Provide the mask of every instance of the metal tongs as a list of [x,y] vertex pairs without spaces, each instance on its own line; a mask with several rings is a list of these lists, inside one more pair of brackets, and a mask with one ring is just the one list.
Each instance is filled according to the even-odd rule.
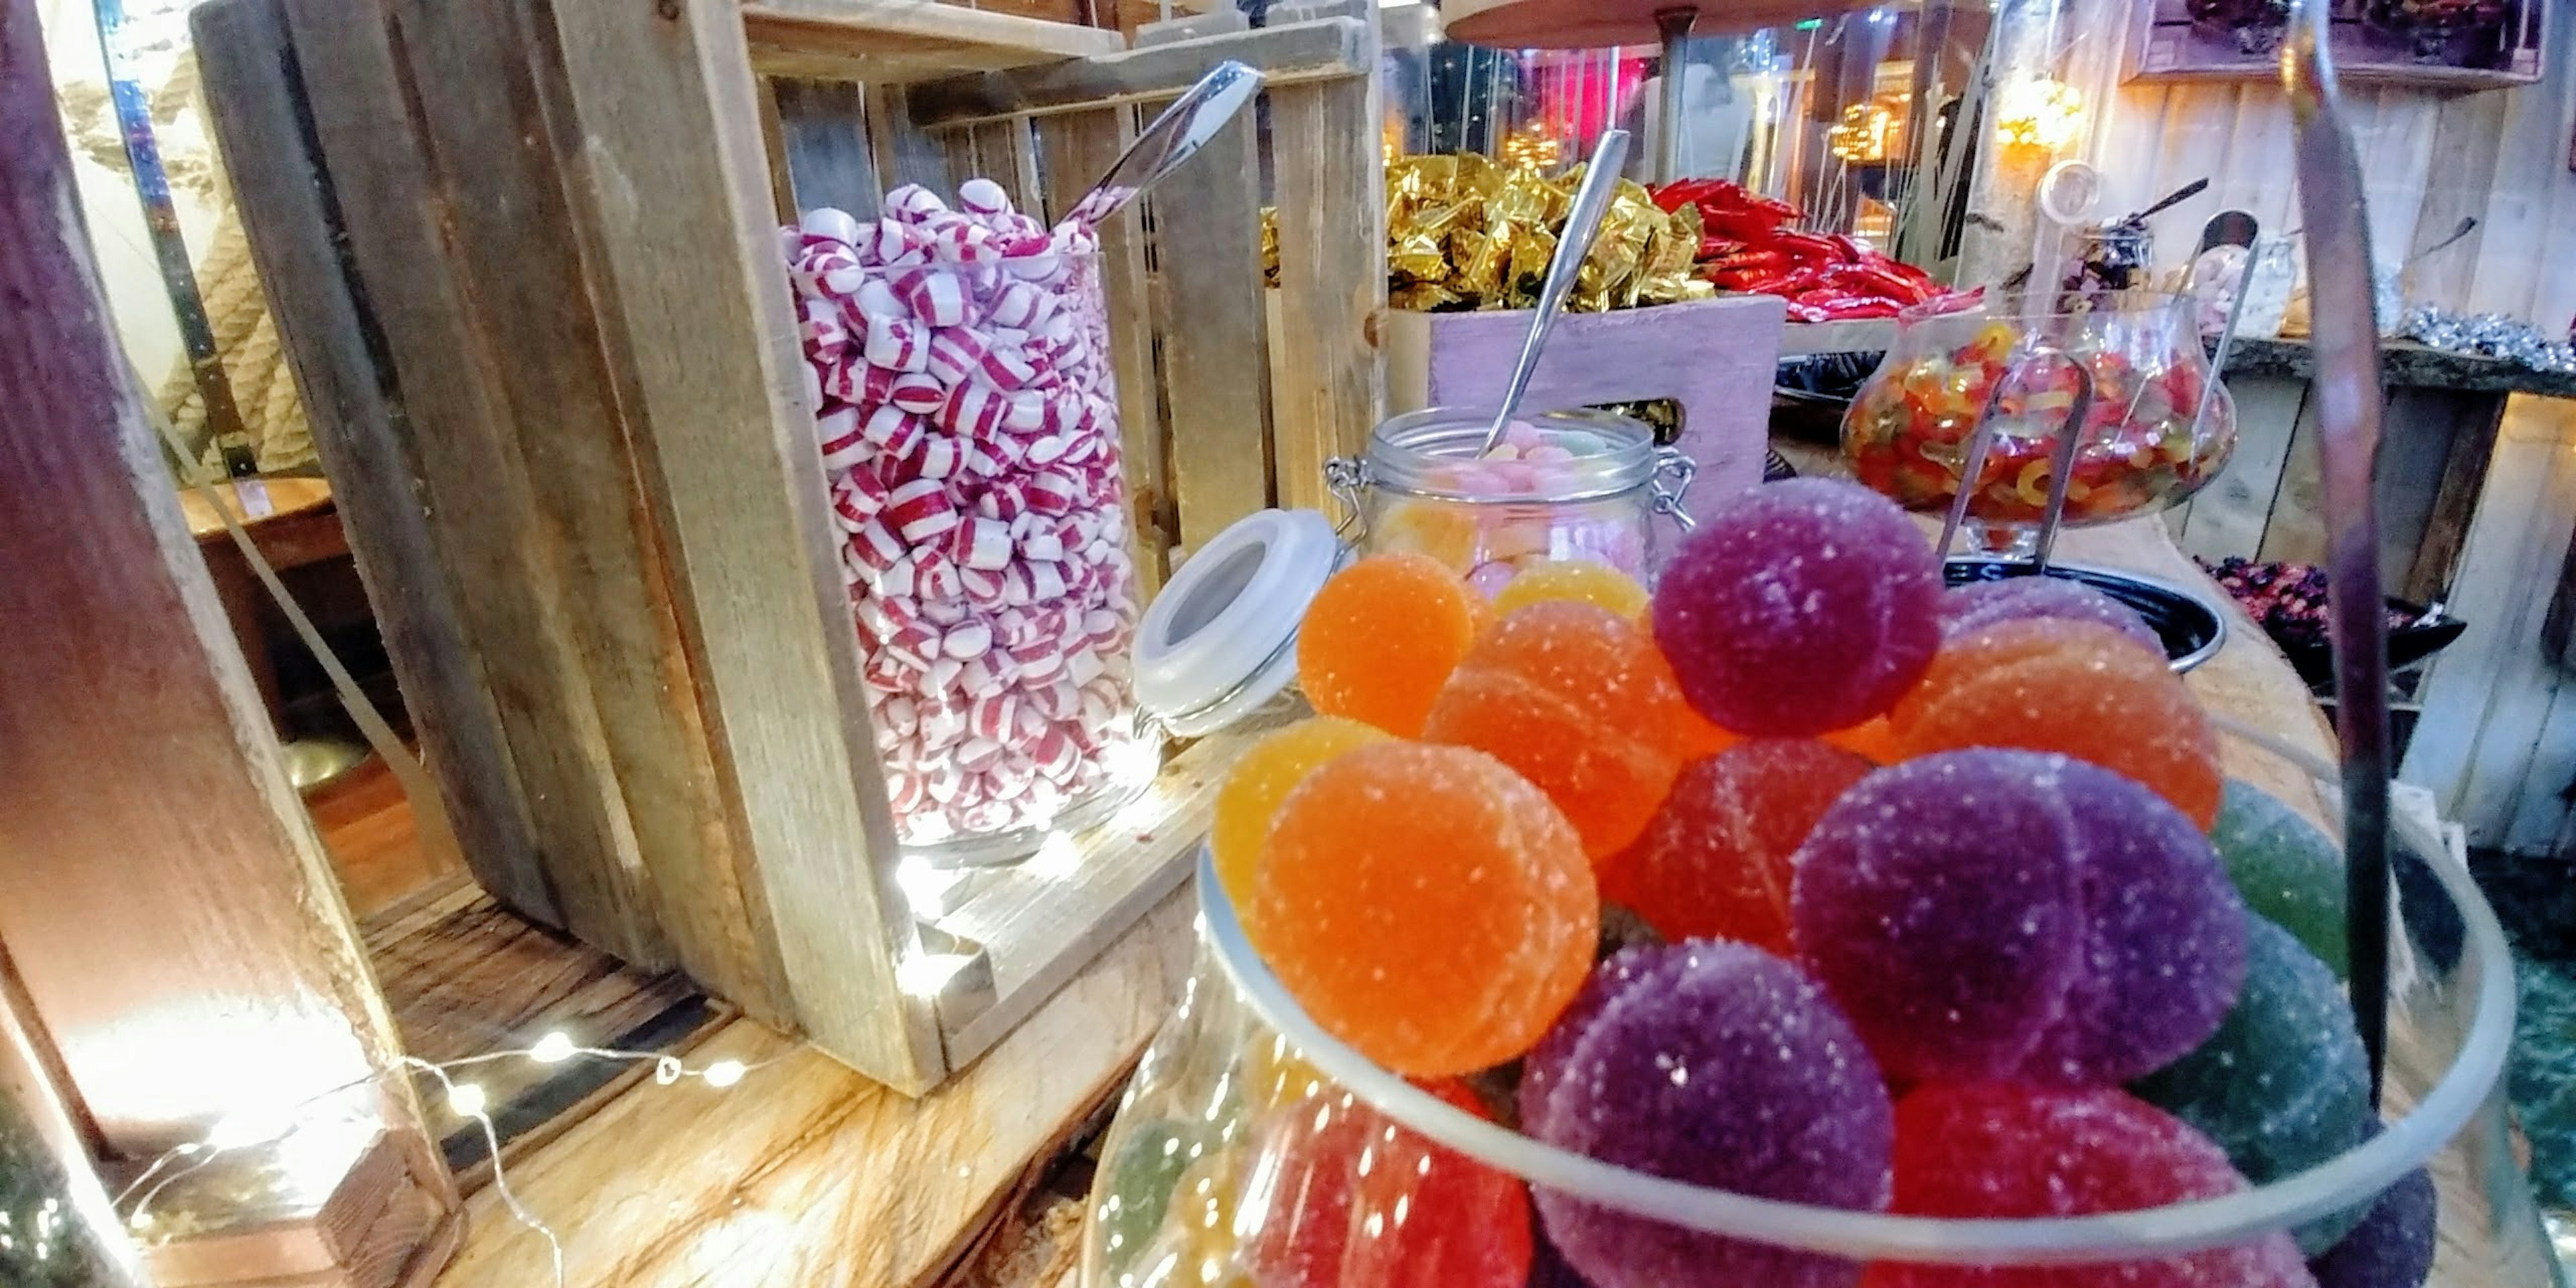
[[2328,42],[2329,0],[2296,0],[2279,67],[2294,112],[2296,165],[2311,276],[2314,399],[2319,415],[2325,513],[2329,516],[2330,638],[2334,649],[2344,817],[2350,993],[2369,1063],[2374,1104],[2379,1097],[2386,1057],[2390,882],[2388,846],[2390,747],[2387,694],[2385,614],[2378,565],[2372,479],[2384,407],[2363,181],[2354,140],[2344,115]]

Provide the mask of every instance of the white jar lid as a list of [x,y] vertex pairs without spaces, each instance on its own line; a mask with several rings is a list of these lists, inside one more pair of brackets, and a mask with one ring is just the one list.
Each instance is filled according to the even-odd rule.
[[1174,735],[1197,736],[1225,727],[1269,701],[1295,677],[1295,635],[1309,604],[1337,566],[1343,550],[1330,522],[1318,511],[1267,509],[1237,521],[1196,551],[1159,592],[1141,620],[1134,648],[1134,693],[1140,705]]

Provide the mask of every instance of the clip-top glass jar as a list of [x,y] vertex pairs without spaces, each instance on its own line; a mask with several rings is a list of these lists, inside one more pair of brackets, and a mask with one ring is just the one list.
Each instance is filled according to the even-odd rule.
[[1376,427],[1363,459],[1337,458],[1327,465],[1327,480],[1361,526],[1351,539],[1368,553],[1398,551],[1428,554],[1459,572],[1489,598],[1520,568],[1539,561],[1587,560],[1607,564],[1651,584],[1665,554],[1652,516],[1669,515],[1682,532],[1692,527],[1683,500],[1696,466],[1678,449],[1656,446],[1651,428],[1633,419],[1599,411],[1559,411],[1520,417],[1491,455],[1477,456],[1491,422],[1492,410],[1434,407],[1395,416]]

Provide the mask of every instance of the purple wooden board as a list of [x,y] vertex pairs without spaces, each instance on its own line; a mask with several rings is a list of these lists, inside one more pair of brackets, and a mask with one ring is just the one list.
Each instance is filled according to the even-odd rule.
[[[1732,296],[1706,301],[1560,317],[1521,406],[1533,412],[1668,397],[1682,406],[1681,448],[1699,466],[1693,494],[1703,497],[1754,485],[1762,476],[1770,400],[1785,312],[1783,301],[1770,296]],[[1410,390],[1428,405],[1491,405],[1498,400],[1527,333],[1527,310],[1438,314],[1403,314],[1390,336],[1390,391],[1401,404]],[[1407,365],[1423,374],[1408,381]]]

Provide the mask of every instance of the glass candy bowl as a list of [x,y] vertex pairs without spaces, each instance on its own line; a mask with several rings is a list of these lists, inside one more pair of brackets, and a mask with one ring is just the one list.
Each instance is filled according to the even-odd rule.
[[2237,438],[2233,401],[2222,384],[2214,389],[2189,296],[2126,289],[2097,296],[2082,312],[2026,312],[2026,297],[2008,294],[1915,306],[1898,315],[1895,345],[1855,398],[1843,422],[1843,451],[1859,481],[1913,510],[1946,510],[1956,495],[1980,419],[1991,420],[1994,437],[1970,500],[1968,517],[1986,527],[2029,528],[2042,521],[2050,493],[2052,460],[2067,421],[2082,402],[2081,429],[2063,513],[2068,524],[2100,523],[2161,509],[2196,492],[2226,464]]
[[[2463,868],[2434,837],[2401,820],[2390,847],[2398,875],[2383,1132],[2326,1162],[2234,1195],[2137,1211],[2051,1219],[1939,1219],[1804,1205],[1696,1186],[1557,1149],[1486,1116],[1486,1106],[1509,1106],[1516,1074],[1510,1065],[1434,1092],[1386,1072],[1323,1032],[1297,1005],[1248,943],[1220,883],[1202,859],[1200,965],[1176,1014],[1149,1050],[1104,1145],[1082,1251],[1087,1288],[1448,1288],[1584,1284],[1553,1255],[1532,1189],[1643,1218],[1648,1239],[1662,1226],[1832,1257],[1799,1284],[1909,1282],[1888,1273],[1909,1264],[2089,1266],[2089,1273],[2044,1281],[2073,1288],[2134,1282],[2119,1264],[2249,1243],[2359,1208],[2428,1161],[2439,1191],[2442,1240],[2435,1284],[2552,1284],[2537,1216],[2514,1166],[2497,1082],[2513,1027],[2512,973],[2500,927]],[[2281,778],[2312,774],[2326,792],[2332,767],[2244,730],[2229,731],[2282,757]],[[2135,1282],[2200,1283],[2152,1276]]]

